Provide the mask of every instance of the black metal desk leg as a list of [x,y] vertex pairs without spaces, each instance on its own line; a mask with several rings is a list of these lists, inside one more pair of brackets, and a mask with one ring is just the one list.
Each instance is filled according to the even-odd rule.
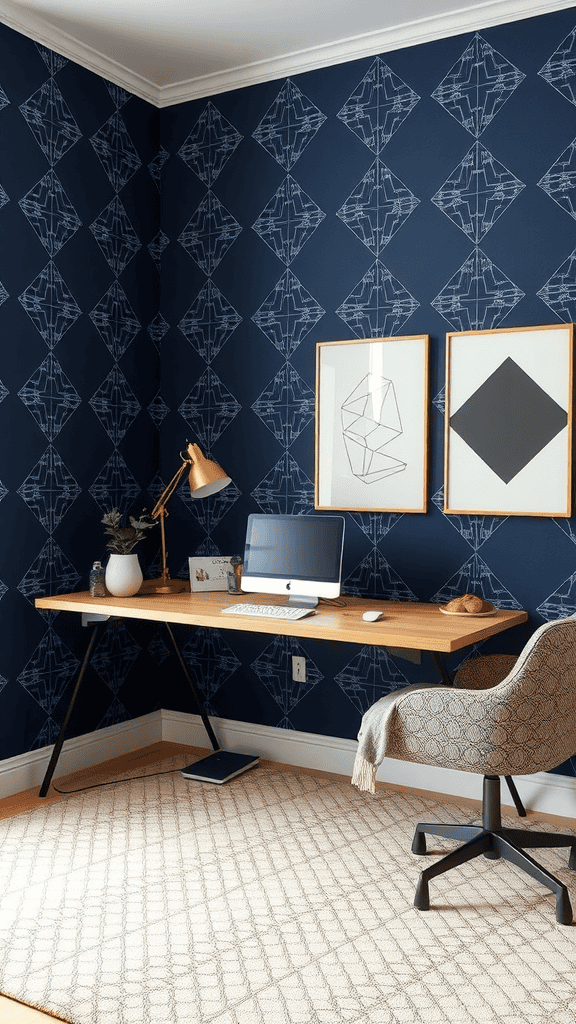
[[434,661],[437,668],[443,684],[449,686],[453,685],[453,681],[448,672],[440,653],[435,651],[431,652]]
[[183,657],[169,623],[165,624],[171,639],[182,669],[185,676],[190,686],[198,708],[201,718],[211,743],[214,751],[218,751],[220,748],[216,737],[203,705],[201,697],[189,673]]
[[66,731],[75,702],[82,682],[93,652],[100,623],[95,623],[93,630],[77,679],[64,720],[61,726],[39,794],[40,797],[45,797],[49,788],[52,777],[64,742]]

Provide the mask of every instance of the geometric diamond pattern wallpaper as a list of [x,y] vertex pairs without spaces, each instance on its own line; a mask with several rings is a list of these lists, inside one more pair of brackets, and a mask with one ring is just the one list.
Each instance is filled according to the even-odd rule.
[[525,186],[512,174],[483,147],[477,142],[469,151],[432,200],[472,241],[478,244]]
[[469,132],[477,138],[485,130],[526,76],[479,34],[476,35],[431,95]]
[[[380,598],[442,602],[469,588],[504,607],[528,609],[529,624],[481,648],[516,652],[541,622],[576,612],[576,521],[518,517],[449,515],[443,513],[444,348],[446,332],[576,321],[576,14],[568,9],[159,110],[0,24],[0,437],[0,525],[5,541],[0,569],[0,729],[6,758],[54,742],[87,641],[77,620],[34,610],[36,594],[86,588],[91,562],[108,557],[100,519],[113,505],[131,515],[151,506],[175,471],[187,439],[197,441],[231,474],[234,486],[201,502],[192,502],[183,487],[171,501],[168,546],[172,574],[186,574],[188,555],[241,553],[247,515],[252,512],[313,513],[315,352],[317,342],[426,332],[431,337],[429,504],[426,514],[346,513],[345,592]],[[353,739],[366,706],[396,687],[437,677],[431,658],[414,665],[391,652],[230,632],[225,636],[179,627],[181,646],[211,714],[253,723]],[[90,698],[79,702],[69,731],[77,735],[163,707],[190,711],[190,694],[164,635],[134,623],[110,629],[90,667]],[[145,576],[157,571],[159,537],[152,530],[138,549]],[[305,686],[291,682],[291,654],[305,655],[310,670]],[[447,659],[453,670],[468,652]],[[574,775],[570,762],[557,770]]]
[[[159,156],[159,125],[157,112],[71,62],[0,25],[0,130],[2,141],[0,160],[0,279],[2,283],[0,377],[2,383],[1,526],[4,543],[0,570],[1,670],[0,714],[3,757],[54,742],[86,644],[83,629],[60,616],[35,611],[34,596],[86,587],[91,561],[107,556],[100,518],[114,503],[125,512],[137,511],[149,502],[148,489],[159,463],[158,431],[146,408],[159,389],[159,352],[147,329],[159,312],[159,273],[147,247],[159,230],[159,194],[148,166]],[[108,674],[91,669],[91,698],[80,709],[72,730],[77,733],[148,711],[150,695],[137,679],[146,677],[145,638],[134,631],[129,669],[118,673],[115,655],[103,645],[99,657],[107,658]],[[155,545],[141,551],[144,565],[155,558]]]

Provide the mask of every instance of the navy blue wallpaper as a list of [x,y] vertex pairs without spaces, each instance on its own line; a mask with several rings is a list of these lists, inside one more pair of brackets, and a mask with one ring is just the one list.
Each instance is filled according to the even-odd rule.
[[[85,632],[74,619],[37,612],[32,604],[37,594],[85,588],[92,560],[106,555],[101,515],[112,506],[137,511],[149,502],[145,491],[158,471],[158,435],[153,406],[160,387],[158,347],[149,328],[158,312],[159,276],[150,247],[158,230],[160,199],[158,171],[159,117],[153,107],[0,25],[0,525],[2,544],[0,576],[0,725],[2,756],[7,757],[54,742],[86,644]],[[150,659],[124,627],[113,627],[104,640],[72,730],[77,733],[149,711],[151,697],[129,668]]]
[[[344,590],[375,597],[443,601],[471,589],[504,608],[527,608],[529,624],[482,648],[517,651],[542,621],[576,612],[576,531],[573,520],[443,515],[444,339],[447,331],[576,321],[576,13],[568,10],[212,97],[159,111],[0,27],[0,232],[0,414],[3,431],[0,516],[6,549],[1,602],[0,696],[6,755],[50,743],[63,712],[84,640],[79,625],[34,611],[35,593],[84,587],[91,560],[104,554],[99,518],[111,504],[138,512],[173,474],[185,439],[196,440],[232,474],[234,485],[207,501],[192,503],[183,489],[172,501],[168,524],[171,571],[185,574],[190,553],[241,553],[247,514],[252,511],[313,512],[315,346],[318,341],[426,333],[431,336],[430,508],[426,515],[348,514]],[[430,677],[433,665],[414,666],[378,650],[250,635],[180,630],[180,638],[212,713],[232,719],[353,738],[364,710],[390,688]],[[191,709],[161,631],[151,636],[131,624],[112,627],[94,663],[90,701],[77,713],[77,732],[164,707]],[[291,654],[307,657],[307,683],[291,682]],[[151,573],[158,539],[141,548],[143,565]],[[559,770],[574,775],[576,760]]]

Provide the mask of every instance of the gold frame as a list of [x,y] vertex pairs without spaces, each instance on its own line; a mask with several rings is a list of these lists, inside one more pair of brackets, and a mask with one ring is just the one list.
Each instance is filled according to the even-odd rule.
[[[573,356],[574,324],[554,324],[512,328],[492,329],[481,331],[447,332],[446,337],[446,369],[444,447],[444,510],[445,514],[464,515],[525,516],[552,517],[570,517],[572,513],[572,444],[573,422]],[[536,342],[538,333],[562,331],[566,336],[566,378],[565,382],[567,423],[566,428],[566,457],[565,480],[561,489],[559,485],[557,491],[565,496],[565,504],[560,508],[537,509],[528,507],[514,507],[514,502],[510,502],[510,507],[487,507],[491,503],[479,501],[475,507],[462,507],[451,502],[451,482],[456,470],[451,441],[453,434],[450,424],[453,413],[450,406],[454,376],[454,350],[458,340],[469,339],[478,345],[478,362],[482,361],[482,339],[486,341],[484,356],[490,343],[488,339],[499,336],[522,336],[529,345],[528,335],[533,335]],[[477,466],[486,467],[486,462],[463,442],[470,453],[470,477],[479,480],[474,471],[474,459],[479,459]],[[542,336],[542,361],[550,354],[549,342]],[[502,345],[503,359],[506,353],[506,347]],[[498,483],[494,490],[503,490]],[[539,451],[527,465],[539,456]],[[541,484],[541,490],[545,490],[545,484]]]
[[[428,509],[429,437],[429,377],[430,337],[426,333],[412,336],[386,337],[319,342],[316,346],[316,405],[315,428],[315,508],[322,510],[334,509],[343,511],[358,512],[426,513]],[[331,400],[323,393],[323,357],[328,351],[338,349],[341,353],[346,348],[375,345],[402,345],[402,343],[417,343],[422,346],[420,373],[422,405],[418,407],[418,417],[422,419],[408,435],[414,439],[408,442],[417,451],[418,464],[415,472],[416,482],[411,485],[411,491],[418,492],[418,501],[412,505],[387,503],[377,504],[372,501],[349,504],[342,501],[320,501],[321,495],[325,488],[322,477],[327,475],[323,470],[321,446],[322,442],[323,401]],[[402,348],[398,348],[396,359],[401,361]],[[377,486],[374,481],[361,486]],[[406,386],[412,386],[411,380]]]

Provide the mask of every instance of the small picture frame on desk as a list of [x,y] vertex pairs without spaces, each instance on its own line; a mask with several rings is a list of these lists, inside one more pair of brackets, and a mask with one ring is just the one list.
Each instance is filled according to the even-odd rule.
[[427,509],[428,473],[428,387],[429,335],[360,339],[348,341],[322,342],[317,345],[316,376],[316,449],[315,508],[322,509],[426,513]]
[[446,337],[446,372],[444,512],[448,514],[471,514],[570,517],[572,513],[572,452],[573,324],[557,324],[550,326],[525,327],[448,333]]
[[190,588],[192,593],[198,592],[221,591],[226,591],[228,587],[228,574],[231,568],[230,556],[193,556],[188,558],[189,564]]

